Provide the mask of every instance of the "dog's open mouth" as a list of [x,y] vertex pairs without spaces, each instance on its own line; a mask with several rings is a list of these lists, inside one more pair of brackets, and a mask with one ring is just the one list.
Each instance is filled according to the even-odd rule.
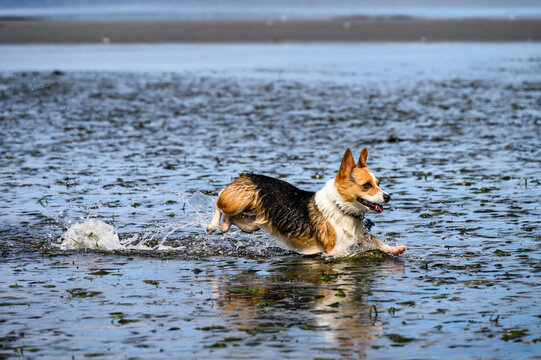
[[371,210],[379,213],[384,211],[382,210],[384,210],[382,206],[368,201],[361,198],[358,198],[357,201],[363,205],[367,207]]

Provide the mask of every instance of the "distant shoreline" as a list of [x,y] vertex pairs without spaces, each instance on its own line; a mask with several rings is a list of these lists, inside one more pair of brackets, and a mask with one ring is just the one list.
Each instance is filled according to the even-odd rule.
[[313,42],[413,42],[417,41],[430,42],[514,42],[541,41],[541,19],[452,19],[388,18],[378,18],[352,17],[327,20],[289,20],[285,21],[255,20],[186,20],[164,21],[67,21],[0,19],[0,44],[54,44],[107,43],[188,43]]

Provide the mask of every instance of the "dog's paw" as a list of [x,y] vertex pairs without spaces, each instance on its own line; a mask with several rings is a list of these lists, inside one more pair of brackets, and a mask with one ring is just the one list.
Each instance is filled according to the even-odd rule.
[[211,225],[213,224],[209,224],[206,229],[207,234],[212,234],[216,231],[218,227],[216,226]]
[[398,255],[402,253],[407,249],[406,245],[398,245],[400,246],[393,247],[390,253],[393,255]]

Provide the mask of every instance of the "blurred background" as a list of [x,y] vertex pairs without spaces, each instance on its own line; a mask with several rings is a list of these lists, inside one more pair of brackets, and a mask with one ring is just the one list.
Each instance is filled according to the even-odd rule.
[[540,4],[538,0],[423,0],[382,0],[378,1],[358,0],[289,0],[170,0],[115,0],[111,1],[103,0],[3,0],[0,9],[0,17],[78,20],[151,20],[191,19],[267,19],[294,18],[323,18],[358,15],[369,16],[394,16],[448,18],[537,18],[541,15]]

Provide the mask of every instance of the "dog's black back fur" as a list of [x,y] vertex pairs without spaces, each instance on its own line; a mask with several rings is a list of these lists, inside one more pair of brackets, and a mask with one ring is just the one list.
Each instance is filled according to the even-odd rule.
[[246,174],[254,184],[258,191],[258,196],[266,216],[271,222],[274,227],[283,234],[288,236],[304,234],[310,235],[314,232],[311,222],[308,205],[314,196],[316,192],[304,191],[284,181],[263,175],[253,174]]

